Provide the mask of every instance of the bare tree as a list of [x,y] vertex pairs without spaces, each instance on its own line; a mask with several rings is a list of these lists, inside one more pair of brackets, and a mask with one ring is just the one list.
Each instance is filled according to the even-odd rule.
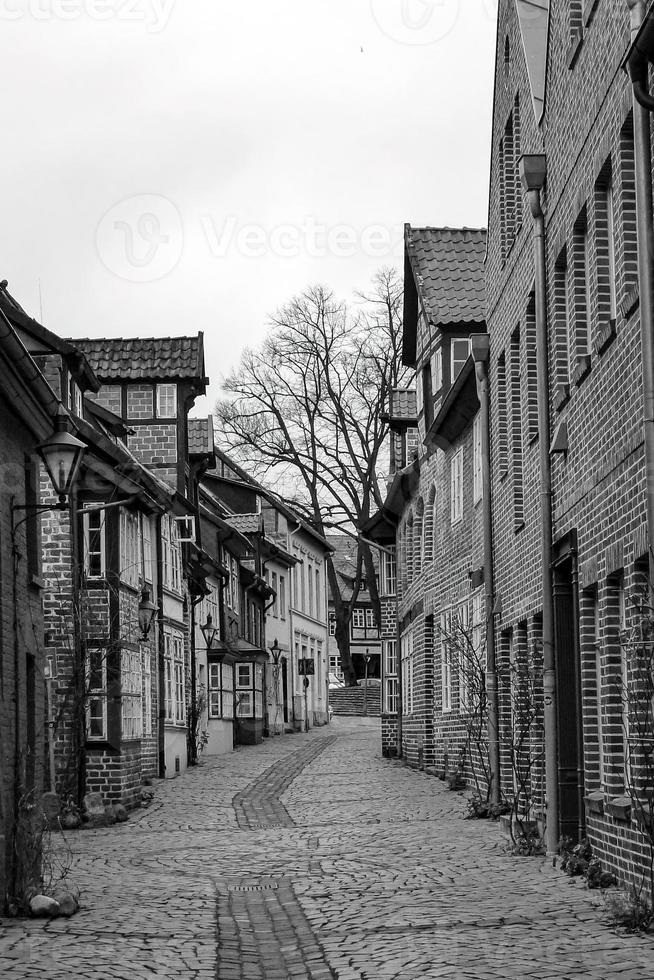
[[[383,477],[387,471],[386,443],[389,427],[382,414],[392,388],[402,383],[404,370],[401,364],[401,283],[394,269],[382,269],[375,275],[370,294],[359,294],[352,310],[323,286],[310,287],[272,316],[269,333],[259,350],[245,350],[238,368],[224,382],[225,397],[218,401],[215,412],[232,450],[246,466],[297,508],[322,535],[334,529],[357,537],[357,529],[382,503],[384,495]],[[358,538],[354,583],[350,599],[344,597],[332,562],[328,558],[327,571],[336,620],[336,639],[347,684],[357,683],[350,651],[350,619],[362,582],[366,582],[379,620],[381,612],[370,546]]]

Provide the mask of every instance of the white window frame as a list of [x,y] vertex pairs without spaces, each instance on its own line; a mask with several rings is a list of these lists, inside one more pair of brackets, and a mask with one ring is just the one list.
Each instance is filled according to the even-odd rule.
[[475,505],[482,500],[483,492],[483,466],[482,443],[482,434],[481,413],[477,413],[473,422],[473,502]]
[[403,683],[403,697],[405,714],[412,715],[414,711],[414,643],[413,630],[409,629],[401,638],[401,643],[400,647],[401,655],[401,664]]
[[208,666],[207,691],[208,715],[208,719],[223,719],[223,695],[222,672],[222,663],[209,661]]
[[166,384],[156,384],[156,397],[155,401],[156,407],[156,417],[160,419],[173,419],[177,417],[177,385],[168,383]]
[[143,714],[142,691],[143,678],[141,653],[139,649],[134,650],[123,648],[120,653],[121,659],[121,736],[123,740],[136,740],[141,738],[143,733]]
[[279,578],[279,598],[278,605],[280,618],[286,621],[286,576],[280,573]]
[[609,288],[609,306],[611,319],[617,319],[617,293],[616,270],[616,243],[614,210],[615,198],[613,178],[611,177],[606,184],[605,193],[605,201],[607,224],[607,236]]
[[329,636],[335,636],[336,632],[336,620],[334,615],[330,614],[328,621]]
[[351,621],[353,629],[365,629],[365,613],[363,607],[354,607],[352,610],[352,614]]
[[274,595],[271,613],[274,618],[279,618],[279,603],[278,580],[278,574],[274,570],[271,574],[271,588],[273,589]]
[[453,525],[458,523],[462,520],[463,514],[463,447],[460,447],[451,458],[450,465],[451,523]]
[[452,711],[452,705],[453,701],[452,692],[452,645],[449,639],[452,632],[452,609],[450,608],[441,614],[440,619],[441,662],[442,688],[441,708],[443,713],[448,713]]
[[140,537],[140,514],[125,508],[120,508],[119,522],[120,536],[120,566],[119,573],[122,582],[134,588],[138,587],[140,575],[142,570],[142,551]]
[[144,581],[151,584],[153,583],[153,567],[152,544],[152,534],[151,521],[149,515],[145,514],[141,514],[141,537],[142,559],[142,573]]
[[[84,572],[87,579],[100,579],[105,577],[106,569],[105,510],[97,509],[83,514],[84,560]],[[91,535],[99,534],[99,550],[91,551]],[[95,557],[99,557],[99,568],[91,571],[91,560]]]
[[442,387],[443,383],[442,358],[442,350],[439,346],[432,354],[430,360],[431,381],[432,387],[432,393],[435,397]]
[[241,718],[250,718],[254,717],[255,700],[254,695],[254,665],[251,663],[240,663],[235,665],[236,677],[236,682],[235,687],[237,702],[236,715]]
[[142,729],[144,737],[150,737],[152,734],[152,675],[151,652],[146,646],[142,651],[142,673],[143,691],[142,712],[143,716]]
[[166,723],[170,725],[185,725],[186,706],[185,701],[185,670],[183,634],[165,627],[164,632],[165,717]]
[[396,595],[397,585],[397,570],[396,551],[383,551],[382,564],[382,594],[385,596],[392,596]]
[[382,647],[383,666],[384,676],[384,710],[386,714],[397,714],[399,705],[398,662],[396,640],[383,640]]
[[[450,342],[450,385],[454,383],[470,354],[471,346],[470,338],[452,338]],[[455,357],[455,348],[457,344],[467,345],[467,352],[466,356],[463,360],[459,357]],[[458,370],[455,371],[455,364],[459,364]]]
[[[86,740],[91,741],[104,741],[107,737],[107,650],[102,647],[89,647],[86,652],[86,686],[87,690],[86,705]],[[100,721],[100,730],[93,733],[92,729],[93,723]],[[94,675],[100,679],[100,684],[94,683]],[[94,666],[93,658],[100,658]]]
[[375,616],[374,609],[370,607],[365,608],[365,623],[366,629],[373,629],[377,628],[377,624],[375,620]]

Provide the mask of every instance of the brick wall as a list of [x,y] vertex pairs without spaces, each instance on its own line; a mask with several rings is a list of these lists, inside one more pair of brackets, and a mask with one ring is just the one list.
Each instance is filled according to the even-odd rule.
[[[31,451],[35,440],[15,416],[11,407],[0,397],[0,439],[3,457],[0,473],[0,579],[3,584],[0,594],[0,910],[4,905],[5,897],[12,888],[13,873],[16,867],[13,836],[13,824],[16,763],[18,767],[19,796],[29,803],[40,797],[44,781],[45,693],[43,647],[43,625],[39,587],[33,582],[27,562],[26,523],[16,528],[16,555],[12,557],[12,497],[17,505],[25,503],[25,451]],[[26,512],[16,512],[15,521],[21,522]]]
[[[507,215],[502,213],[502,153],[507,121],[517,98],[521,106],[521,152],[547,154],[547,184],[543,202],[546,220],[549,344],[550,422],[553,433],[567,427],[567,451],[552,455],[554,558],[572,541],[574,555],[567,560],[578,579],[579,607],[573,628],[579,640],[582,711],[579,723],[584,750],[585,792],[598,795],[593,809],[580,815],[605,866],[626,878],[638,881],[643,865],[643,840],[632,817],[611,816],[611,800],[624,791],[624,757],[617,675],[622,654],[617,625],[618,587],[628,596],[640,560],[646,552],[640,344],[637,298],[631,93],[627,75],[619,68],[629,41],[628,5],[601,2],[587,5],[590,19],[572,50],[566,4],[552,5],[546,110],[540,128],[533,116],[514,3],[500,4],[495,94],[487,274],[489,315],[493,474],[493,526],[496,588],[500,601],[497,634],[501,711],[503,786],[511,794],[510,744],[511,704],[510,657],[521,659],[536,681],[535,697],[541,697],[539,652],[541,595],[538,444],[533,424],[532,324],[530,318],[534,272],[531,217],[523,205],[523,222],[507,240]],[[505,407],[512,394],[502,369],[511,362],[516,325],[520,326],[518,362],[521,449],[520,470],[512,457],[512,436]],[[536,766],[530,777],[536,809],[543,809],[543,768]],[[531,733],[532,757],[542,749],[542,715],[538,715]],[[516,482],[522,483],[523,523],[515,521]],[[615,295],[611,291],[610,225],[614,235]],[[507,37],[511,56],[507,67],[502,55]]]

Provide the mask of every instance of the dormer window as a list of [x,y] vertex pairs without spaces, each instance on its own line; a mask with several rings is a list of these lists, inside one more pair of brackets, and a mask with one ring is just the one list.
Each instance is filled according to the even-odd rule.
[[158,384],[156,387],[156,406],[157,418],[175,418],[177,414],[177,392],[176,385],[172,384]]
[[450,373],[451,384],[453,384],[468,358],[470,353],[470,338],[464,338],[462,339],[452,339],[451,344],[451,375]]

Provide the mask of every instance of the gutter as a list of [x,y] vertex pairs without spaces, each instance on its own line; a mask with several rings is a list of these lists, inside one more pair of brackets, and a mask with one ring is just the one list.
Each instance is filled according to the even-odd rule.
[[495,638],[495,598],[493,552],[490,441],[490,405],[488,368],[490,340],[486,333],[471,336],[472,356],[474,360],[481,417],[482,485],[485,609],[486,672],[485,679],[487,697],[490,788],[490,802],[497,805],[501,802],[499,730],[499,706]]
[[645,453],[647,525],[649,549],[649,580],[651,589],[654,582],[654,554],[652,548],[654,544],[654,270],[651,262],[654,251],[653,203],[651,172],[651,131],[650,112],[654,111],[654,97],[649,93],[648,84],[649,65],[654,61],[654,15],[651,11],[645,16],[645,4],[640,0],[627,0],[630,11],[632,44],[626,60],[626,68],[632,82],[636,197],[638,269],[642,363],[643,424]]
[[556,664],[554,640],[553,591],[551,570],[552,552],[552,501],[550,445],[548,335],[546,289],[545,221],[541,197],[546,177],[546,156],[540,155],[522,155],[519,161],[520,177],[527,196],[534,223],[533,230],[535,275],[536,325],[536,352],[538,387],[537,407],[540,472],[542,622],[545,766],[545,808],[546,818],[545,839],[548,856],[557,854],[559,839],[558,734],[557,715]]

